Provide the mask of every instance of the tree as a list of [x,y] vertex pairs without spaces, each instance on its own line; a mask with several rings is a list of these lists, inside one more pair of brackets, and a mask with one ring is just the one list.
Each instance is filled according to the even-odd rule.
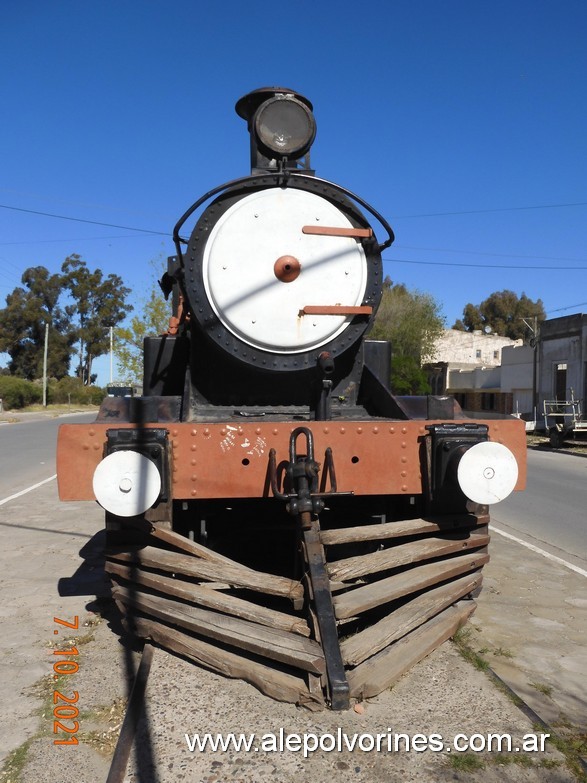
[[[138,383],[142,380],[143,366],[143,342],[145,337],[158,335],[164,333],[168,327],[171,310],[170,305],[165,299],[157,282],[153,280],[149,291],[139,307],[140,314],[134,316],[127,327],[120,327],[115,330],[115,338],[117,346],[116,355],[118,365],[122,378],[130,383]],[[152,266],[156,271],[157,263],[153,261]]]
[[109,329],[118,325],[133,308],[124,301],[131,290],[124,286],[122,279],[118,275],[109,274],[105,279],[101,270],[90,271],[85,262],[78,254],[73,254],[66,259],[62,266],[62,270],[65,284],[73,300],[73,304],[66,306],[66,312],[75,321],[75,340],[79,345],[78,353],[79,359],[77,373],[85,386],[93,381],[91,370],[95,358],[108,352],[110,345]]
[[525,338],[528,334],[528,329],[523,320],[531,321],[535,316],[539,322],[545,320],[546,316],[541,298],[534,302],[523,293],[519,296],[511,290],[503,290],[492,294],[478,305],[468,303],[465,307],[463,313],[463,319],[455,322],[453,328],[465,331],[486,330],[514,339]]
[[420,394],[431,391],[421,368],[422,358],[434,355],[434,345],[444,331],[444,320],[439,303],[429,294],[414,290],[410,292],[404,284],[392,284],[391,279],[385,278],[381,303],[369,338],[384,339],[391,341],[392,351],[392,388],[395,393],[404,394]]
[[7,352],[11,358],[9,369],[11,374],[30,380],[42,377],[43,367],[43,354],[45,334],[45,325],[49,324],[48,359],[47,368],[49,376],[59,379],[68,374],[74,336],[71,329],[70,319],[59,303],[64,290],[63,275],[51,274],[43,265],[26,269],[21,279],[24,287],[17,287],[6,299],[6,307],[0,311],[0,352]]

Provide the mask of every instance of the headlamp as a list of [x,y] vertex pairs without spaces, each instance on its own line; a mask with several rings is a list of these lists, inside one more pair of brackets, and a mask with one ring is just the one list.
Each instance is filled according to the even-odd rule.
[[255,136],[260,149],[269,157],[280,159],[284,158],[295,159],[302,157],[310,148],[316,135],[316,124],[312,113],[306,105],[291,95],[278,95],[265,101],[256,111],[253,122]]

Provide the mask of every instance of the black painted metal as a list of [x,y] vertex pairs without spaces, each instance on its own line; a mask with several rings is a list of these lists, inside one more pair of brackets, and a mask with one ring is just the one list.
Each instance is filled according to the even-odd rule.
[[300,520],[314,603],[320,636],[320,642],[324,653],[330,701],[333,710],[347,710],[350,705],[350,692],[340,648],[337,628],[326,565],[324,549],[320,541],[318,517],[313,517],[309,512],[305,512]]
[[[367,263],[367,282],[363,304],[373,307],[372,316],[358,315],[353,318],[343,332],[321,348],[292,354],[283,353],[279,354],[259,349],[247,344],[234,335],[222,323],[207,298],[203,273],[203,257],[210,232],[226,212],[241,199],[258,191],[279,187],[279,179],[267,176],[246,178],[230,184],[202,213],[192,232],[184,261],[185,288],[193,318],[194,346],[202,338],[213,343],[215,353],[228,355],[232,361],[254,368],[255,372],[268,371],[272,373],[297,372],[314,369],[320,353],[328,352],[336,362],[341,355],[354,349],[357,343],[372,323],[382,295],[382,264],[379,247],[374,239],[363,239],[362,244]],[[338,186],[320,179],[292,173],[287,181],[287,187],[295,188],[314,193],[338,208],[355,227],[365,228],[370,227],[362,212],[349,199],[346,192]]]
[[106,452],[110,454],[119,451],[135,451],[146,457],[154,463],[158,470],[161,477],[161,490],[155,505],[160,502],[166,502],[170,496],[169,442],[167,430],[150,427],[135,429],[126,428],[114,429],[108,429],[106,433],[107,437]]
[[[289,445],[289,462],[285,470],[289,487],[295,492],[287,495],[280,492],[278,487],[275,449],[270,450],[270,482],[274,496],[286,501],[289,513],[296,516],[302,533],[304,554],[308,568],[311,591],[310,599],[315,611],[318,626],[319,638],[325,658],[329,694],[332,710],[348,710],[350,697],[349,686],[347,681],[338,638],[338,633],[326,565],[325,552],[320,540],[319,512],[325,507],[322,497],[336,494],[336,480],[331,448],[327,449],[326,460],[333,493],[317,492],[320,466],[314,459],[314,447],[312,430],[307,427],[298,427],[291,433]],[[305,441],[305,455],[298,452],[298,440],[301,436]]]
[[[181,238],[179,232],[188,219],[201,207],[208,201],[222,192],[245,186],[252,186],[256,188],[293,186],[300,187],[317,192],[331,188],[355,202],[365,209],[375,218],[388,234],[387,240],[379,244],[373,240],[374,245],[379,253],[391,245],[395,238],[392,228],[382,215],[364,200],[348,189],[324,179],[296,172],[280,171],[278,172],[269,172],[261,176],[251,175],[233,180],[211,189],[201,197],[181,216],[173,230],[173,239],[181,264],[184,265],[184,257],[181,248],[181,244],[188,244],[187,240]],[[370,227],[367,222],[361,227]]]
[[460,487],[457,476],[458,465],[463,454],[474,445],[488,440],[488,426],[484,424],[456,422],[447,422],[425,426],[431,435],[430,458],[430,474],[428,478],[432,500],[438,508],[442,507],[446,511],[455,513],[465,508],[467,500]]

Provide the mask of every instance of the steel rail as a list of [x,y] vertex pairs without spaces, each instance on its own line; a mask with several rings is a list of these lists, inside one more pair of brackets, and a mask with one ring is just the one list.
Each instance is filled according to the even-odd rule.
[[154,647],[148,643],[144,647],[140,663],[135,678],[120,733],[112,760],[106,783],[123,783],[128,765],[130,754],[136,733],[138,722],[143,712],[145,692],[153,657]]

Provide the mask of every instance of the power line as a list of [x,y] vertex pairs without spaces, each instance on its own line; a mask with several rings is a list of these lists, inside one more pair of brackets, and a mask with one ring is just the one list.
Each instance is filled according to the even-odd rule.
[[531,270],[563,270],[582,271],[587,270],[587,266],[582,267],[576,266],[563,266],[559,265],[553,266],[522,265],[500,264],[471,264],[459,262],[449,262],[421,261],[393,258],[385,258],[384,261],[391,263],[400,263],[420,265],[439,266],[464,267],[482,270],[485,269],[508,269]]
[[571,257],[557,257],[522,254],[506,253],[500,253],[481,251],[460,250],[448,248],[437,248],[407,245],[394,243],[394,249],[402,249],[417,250],[431,252],[442,252],[483,256],[489,257],[518,258],[539,259],[557,261],[568,261],[587,262],[587,259]]
[[6,242],[0,242],[0,246],[8,246],[41,244],[56,243],[68,243],[90,241],[139,238],[137,235],[132,235],[127,234],[123,235],[115,235],[95,237],[88,237],[60,239],[32,240],[28,241]]
[[76,222],[115,228],[125,230],[165,236],[171,236],[170,232],[164,232],[153,230],[131,227],[91,220],[78,218],[33,210],[0,204],[0,208],[48,217]]
[[571,309],[578,307],[586,306],[587,302],[582,302],[584,303],[580,303],[565,307],[547,311],[547,315],[548,314],[565,311]]
[[430,217],[447,216],[454,216],[472,214],[481,214],[518,211],[563,208],[570,207],[587,206],[587,202],[576,202],[572,203],[568,203],[544,205],[527,206],[473,210],[430,213],[415,214],[409,215],[397,215],[393,217],[394,220],[401,219]]

